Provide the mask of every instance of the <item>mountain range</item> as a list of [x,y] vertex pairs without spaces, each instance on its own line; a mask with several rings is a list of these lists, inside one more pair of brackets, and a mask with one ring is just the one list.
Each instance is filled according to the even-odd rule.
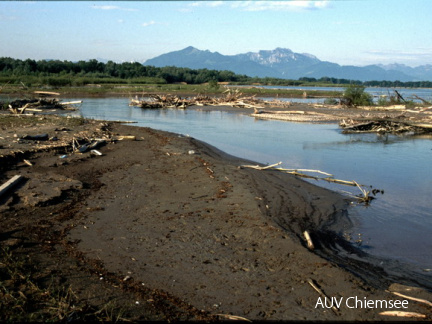
[[273,50],[263,50],[234,55],[225,55],[207,50],[202,50],[189,46],[184,49],[167,53],[145,61],[143,65],[151,65],[156,67],[173,66],[195,69],[229,70],[237,74],[242,74],[253,77],[270,77],[288,79],[298,79],[303,77],[316,78],[329,77],[343,79],[366,81],[383,81],[432,81],[432,65],[424,65],[416,67],[411,67],[401,64],[384,65],[380,64],[364,66],[344,65],[319,60],[316,56],[305,53],[297,53],[285,48],[277,48]]

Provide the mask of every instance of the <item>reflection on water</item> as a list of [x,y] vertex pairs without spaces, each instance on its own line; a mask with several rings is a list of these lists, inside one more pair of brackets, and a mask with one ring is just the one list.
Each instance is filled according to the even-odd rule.
[[[81,111],[84,117],[100,119],[138,121],[133,125],[144,126],[189,135],[215,146],[233,155],[269,164],[282,161],[285,168],[297,168],[316,169],[331,173],[338,179],[354,180],[361,184],[384,190],[385,194],[380,196],[368,207],[358,206],[349,210],[356,225],[351,234],[354,239],[361,235],[363,248],[368,248],[369,252],[378,256],[391,257],[416,264],[419,269],[432,268],[432,216],[431,211],[432,174],[431,170],[432,142],[429,137],[379,136],[375,134],[342,134],[336,124],[311,124],[264,120],[257,120],[246,115],[234,114],[217,111],[203,113],[195,110],[146,110],[128,106],[128,99],[85,99]],[[355,194],[361,193],[354,187],[348,187],[311,180],[315,184],[339,191],[350,191]]]
[[400,134],[395,135],[393,134],[383,134],[365,133],[361,135],[359,134],[345,134],[346,140],[332,142],[322,143],[304,143],[304,149],[317,149],[326,148],[331,149],[332,147],[339,146],[354,145],[362,143],[364,144],[371,143],[381,143],[384,145],[389,145],[398,143],[406,141],[413,141],[417,140],[424,139],[432,140],[432,135],[422,135]]

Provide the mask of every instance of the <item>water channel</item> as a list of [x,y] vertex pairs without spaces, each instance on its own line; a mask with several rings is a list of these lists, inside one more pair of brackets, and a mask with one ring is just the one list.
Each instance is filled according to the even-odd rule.
[[[343,135],[337,124],[317,124],[262,120],[257,120],[247,115],[217,111],[205,112],[196,109],[176,110],[172,109],[156,110],[146,110],[128,106],[129,100],[125,98],[101,98],[95,99],[83,98],[84,102],[78,114],[86,118],[135,121],[133,125],[153,128],[191,136],[208,143],[230,154],[262,163],[270,164],[282,161],[282,167],[316,169],[332,173],[336,179],[354,180],[361,184],[384,190],[384,195],[378,195],[369,207],[358,205],[350,206],[349,213],[354,225],[350,232],[351,240],[372,255],[407,263],[416,270],[425,274],[432,269],[432,200],[430,196],[432,189],[432,137],[424,137],[366,134]],[[316,184],[339,192],[348,191],[354,194],[361,193],[357,188],[331,184],[321,181],[311,180]]]
[[[421,103],[421,101],[416,97],[419,97],[430,102],[432,99],[432,89],[428,88],[390,88],[372,87],[368,87],[364,90],[371,95],[375,103],[376,103],[381,96],[388,96],[386,97],[394,96],[395,94],[394,90],[397,90],[402,96],[405,100],[410,101]],[[313,87],[291,86],[253,86],[256,88],[271,89],[294,90],[301,90],[306,91],[309,95],[313,95],[313,91],[335,91],[342,92],[346,89],[343,87]],[[321,98],[277,98],[280,100],[285,101],[289,101],[305,103],[324,103],[325,99]]]

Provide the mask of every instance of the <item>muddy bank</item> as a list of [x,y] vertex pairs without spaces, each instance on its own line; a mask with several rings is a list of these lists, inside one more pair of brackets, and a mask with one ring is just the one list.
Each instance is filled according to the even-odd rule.
[[[348,299],[355,296],[360,300],[406,300],[386,291],[393,282],[416,285],[416,281],[402,272],[389,273],[350,247],[338,235],[351,225],[345,211],[347,202],[335,193],[312,185],[287,174],[238,168],[240,164],[251,163],[228,155],[195,139],[149,129],[96,122],[69,124],[62,120],[47,119],[45,124],[18,128],[5,126],[2,130],[2,163],[8,159],[7,167],[1,169],[2,183],[18,173],[27,179],[2,200],[0,243],[18,254],[29,255],[37,266],[42,284],[52,279],[58,285],[70,286],[78,297],[93,307],[114,303],[125,310],[123,317],[130,319],[227,319],[216,314],[232,314],[250,319],[293,320],[382,320],[394,318],[378,314],[388,308],[363,308],[344,303],[337,311],[317,306],[319,293],[310,286],[308,279],[318,285],[327,296]],[[33,149],[37,143],[12,141],[23,134],[37,134],[43,130],[67,144],[72,137],[107,138],[107,144],[97,149],[104,155],[98,156],[89,153],[71,154],[71,147],[53,148]],[[430,307],[410,300],[408,310],[431,316]],[[316,247],[314,251],[308,250],[302,233],[309,230]],[[135,136],[136,140],[109,141],[115,135]],[[425,299],[426,291],[413,292]],[[418,279],[417,286],[426,286]],[[24,158],[33,165],[23,163]]]

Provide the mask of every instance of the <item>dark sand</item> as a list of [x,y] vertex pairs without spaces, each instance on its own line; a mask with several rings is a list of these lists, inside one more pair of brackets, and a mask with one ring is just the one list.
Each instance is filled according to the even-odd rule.
[[[0,219],[0,244],[8,246],[17,253],[29,255],[40,271],[41,277],[70,287],[81,300],[99,307],[109,302],[120,305],[125,309],[124,318],[135,320],[227,319],[216,314],[230,314],[256,320],[394,320],[395,317],[379,315],[381,311],[401,310],[425,314],[430,321],[432,314],[430,305],[410,300],[406,309],[348,307],[346,300],[351,297],[361,300],[406,300],[385,290],[406,291],[393,283],[431,288],[428,278],[416,277],[395,265],[389,272],[379,266],[379,262],[348,245],[340,235],[350,224],[346,211],[347,201],[337,194],[281,172],[240,169],[239,165],[252,163],[228,155],[195,139],[145,128],[92,122],[63,131],[53,132],[57,126],[47,125],[22,129],[3,127],[0,176],[3,183],[17,173],[27,179],[10,194],[2,199]],[[36,144],[29,142],[9,146],[14,134],[21,135],[46,132],[66,140],[72,136],[136,135],[136,141],[115,141],[97,149],[104,155],[76,154],[60,159],[65,149],[32,150]],[[307,281],[312,280],[329,297],[344,298],[338,311],[316,305],[321,296]],[[314,251],[308,250],[302,232],[309,230],[316,247]],[[431,300],[431,295],[423,289],[405,294]],[[29,160],[34,166],[23,164],[23,159]]]

